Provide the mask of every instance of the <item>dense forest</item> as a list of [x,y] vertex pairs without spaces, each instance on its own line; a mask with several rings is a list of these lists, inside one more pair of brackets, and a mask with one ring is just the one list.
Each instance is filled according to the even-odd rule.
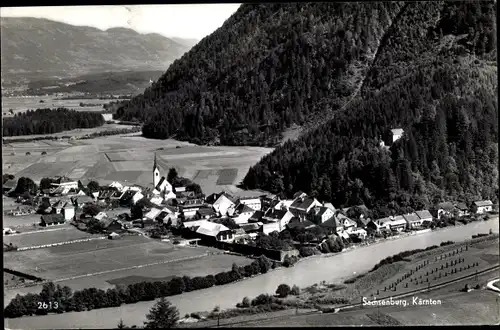
[[115,116],[122,120],[144,120],[143,135],[152,138],[165,138],[173,136],[199,143],[207,143],[219,140],[222,145],[261,145],[274,144],[281,139],[281,132],[291,125],[323,120],[325,113],[339,109],[358,89],[372,61],[381,39],[405,4],[398,2],[372,2],[368,3],[323,3],[245,4],[216,31],[201,41],[181,58],[173,63],[162,77],[142,94],[123,104]]
[[23,113],[18,113],[13,117],[3,118],[3,136],[14,136],[40,134],[50,134],[78,128],[92,128],[104,125],[104,118],[100,113],[94,112],[88,112],[71,110],[64,108],[59,108],[55,109],[43,108],[45,109],[29,110]]
[[[289,195],[298,190],[303,190],[339,206],[365,204],[387,214],[423,208],[446,199],[470,202],[484,197],[498,202],[498,122],[496,44],[496,7],[493,1],[480,2],[408,3],[398,18],[398,29],[390,29],[363,84],[360,97],[347,106],[345,110],[336,114],[333,120],[304,135],[294,142],[287,142],[252,167],[243,181],[246,188],[261,188]],[[387,135],[392,128],[404,128],[404,136],[393,144]],[[379,143],[383,140],[390,146],[386,148]]]

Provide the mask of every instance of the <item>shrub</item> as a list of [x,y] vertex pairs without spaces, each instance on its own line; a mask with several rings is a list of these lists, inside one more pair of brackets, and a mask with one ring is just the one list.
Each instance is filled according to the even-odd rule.
[[290,291],[290,294],[296,296],[298,296],[300,293],[300,289],[297,285],[293,285],[293,286]]
[[260,294],[260,295],[253,299],[251,303],[252,306],[259,306],[271,304],[274,300],[273,297],[267,294]]
[[250,307],[251,306],[251,302],[249,298],[248,297],[244,297],[241,303],[242,306],[246,308],[246,307]]
[[277,289],[276,292],[277,295],[282,298],[286,298],[289,294],[291,290],[290,286],[289,286],[286,284],[280,284]]

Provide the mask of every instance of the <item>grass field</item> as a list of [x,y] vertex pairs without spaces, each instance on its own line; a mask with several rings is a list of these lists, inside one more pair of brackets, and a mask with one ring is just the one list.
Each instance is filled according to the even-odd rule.
[[[206,194],[224,190],[234,194],[244,192],[236,187],[242,180],[249,168],[259,161],[266,154],[273,149],[254,147],[203,147],[173,140],[152,140],[130,135],[122,136],[110,136],[86,140],[64,141],[42,141],[5,144],[2,152],[4,160],[3,168],[5,173],[13,174],[17,177],[26,176],[38,181],[44,177],[60,175],[65,175],[73,179],[96,179],[102,184],[118,181],[147,186],[151,186],[151,170],[155,151],[157,154],[158,163],[162,175],[167,175],[170,168],[175,167],[178,171],[179,175],[192,180],[200,185]],[[43,150],[48,154],[42,156]],[[25,155],[28,151],[32,155]]]
[[[24,112],[29,109],[46,108],[54,108],[63,107],[79,111],[103,111],[102,104],[106,104],[113,100],[85,99],[63,100],[56,100],[57,97],[53,96],[38,96],[34,97],[2,97],[2,108],[4,112],[12,109],[15,114]],[[80,107],[79,103],[94,104],[98,104],[101,106],[87,107]],[[44,101],[44,103],[40,103],[40,99]]]
[[[103,236],[101,235],[94,235],[83,232],[79,230],[72,226],[68,226],[61,230],[45,232],[41,231],[27,234],[16,235],[12,236],[4,236],[4,243],[8,244],[11,243],[16,246],[21,247],[25,247],[42,245],[69,241],[87,238]],[[64,249],[68,249],[68,246],[65,246]]]

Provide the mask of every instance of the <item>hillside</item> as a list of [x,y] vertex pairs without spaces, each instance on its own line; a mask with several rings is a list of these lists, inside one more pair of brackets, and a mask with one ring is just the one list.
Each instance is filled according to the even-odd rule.
[[56,76],[61,76],[65,77],[107,71],[142,70],[165,70],[172,61],[181,56],[189,47],[157,34],[140,34],[131,29],[121,28],[114,28],[103,31],[92,27],[76,26],[44,19],[1,17],[1,55],[2,81],[22,77],[39,79]]
[[[496,6],[493,1],[475,2],[407,2],[382,39],[375,58],[366,75],[358,95],[329,121],[300,137],[297,141],[285,143],[252,167],[243,182],[246,188],[260,188],[289,195],[300,189],[331,202],[336,206],[365,204],[376,209],[376,217],[423,208],[444,200],[458,200],[468,202],[483,198],[498,201],[498,81],[496,43]],[[379,146],[380,138],[387,140],[387,133],[394,128],[403,128],[405,132],[402,138],[387,148]],[[334,104],[336,100],[328,99],[328,104]]]
[[380,43],[404,6],[402,2],[369,2],[363,3],[306,3],[243,5],[216,31],[202,40],[181,58],[173,63],[161,78],[141,95],[128,102],[118,111],[117,116],[125,120],[139,119],[145,122],[143,132],[146,137],[163,138],[175,135],[179,138],[201,143],[219,142],[228,145],[251,144],[267,145],[278,142],[284,129],[294,124],[316,123],[345,105],[357,92],[374,59]]

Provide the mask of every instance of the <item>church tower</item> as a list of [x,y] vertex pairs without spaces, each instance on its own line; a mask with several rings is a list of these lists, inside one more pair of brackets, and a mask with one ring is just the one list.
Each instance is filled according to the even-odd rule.
[[156,188],[156,187],[160,181],[160,172],[157,163],[156,152],[154,156],[153,174],[153,183],[154,187],[152,188]]

